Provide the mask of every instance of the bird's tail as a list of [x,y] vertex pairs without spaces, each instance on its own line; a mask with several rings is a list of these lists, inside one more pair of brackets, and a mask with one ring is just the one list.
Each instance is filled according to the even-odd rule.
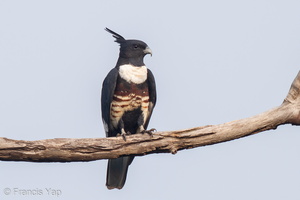
[[126,157],[122,157],[114,159],[109,159],[107,169],[107,176],[106,185],[108,189],[112,189],[116,188],[121,190],[124,185],[126,180],[127,170],[128,172],[128,167],[131,163],[134,157],[132,156],[124,156]]

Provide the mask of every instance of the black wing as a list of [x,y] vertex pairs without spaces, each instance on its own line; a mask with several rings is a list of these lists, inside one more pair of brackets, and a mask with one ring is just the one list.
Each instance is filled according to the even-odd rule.
[[147,79],[149,91],[149,112],[144,125],[144,128],[147,129],[148,124],[152,114],[154,108],[156,103],[156,86],[154,77],[151,71],[148,68]]
[[118,76],[118,70],[117,68],[113,68],[108,74],[104,80],[103,82],[101,96],[101,102],[102,118],[106,134],[106,137],[114,136],[111,134],[112,128],[110,117],[111,104],[113,97],[115,89]]

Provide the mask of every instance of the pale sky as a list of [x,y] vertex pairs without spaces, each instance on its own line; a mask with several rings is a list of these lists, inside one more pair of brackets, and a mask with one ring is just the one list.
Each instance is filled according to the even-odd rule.
[[[119,48],[110,34],[103,30],[107,27],[129,39],[138,39],[147,43],[153,52],[153,57],[145,56],[145,63],[152,71],[156,79],[158,99],[149,127],[159,131],[183,129],[212,124],[218,124],[255,115],[281,104],[299,70],[300,62],[300,1],[258,0],[240,1],[236,0],[188,1],[134,1],[130,0],[98,1],[59,0],[45,1],[35,0],[20,1],[0,0],[0,136],[13,139],[32,140],[59,138],[97,138],[105,136],[100,114],[100,92],[103,79],[109,71],[116,64]],[[239,200],[267,199],[278,200],[300,200],[300,164],[299,157],[300,127],[285,125],[273,130],[244,138],[220,144],[181,151],[176,154],[154,154],[142,157],[137,157],[129,168],[126,184],[122,190],[107,190],[105,183],[107,161],[58,163],[0,162],[0,199],[42,199],[79,200],[84,199],[99,200],[103,199],[160,200],[172,199]],[[37,195],[21,194],[22,190],[40,191]]]

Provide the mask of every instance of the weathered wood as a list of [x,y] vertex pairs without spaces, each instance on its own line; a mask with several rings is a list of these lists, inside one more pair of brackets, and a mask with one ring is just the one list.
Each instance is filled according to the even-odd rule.
[[90,161],[102,159],[116,158],[125,155],[143,155],[155,153],[166,153],[170,152],[174,154],[179,150],[192,148],[219,143],[247,136],[271,129],[275,129],[280,125],[287,124],[300,125],[300,71],[294,80],[287,96],[280,106],[255,116],[226,123],[217,125],[211,125],[183,130],[167,131],[154,133],[152,137],[146,134],[140,134],[128,136],[125,142],[122,137],[86,139],[70,139],[60,138],[32,141],[14,140],[6,138],[0,138],[0,160],[5,161],[19,161],[42,162],[62,162],[85,161]]

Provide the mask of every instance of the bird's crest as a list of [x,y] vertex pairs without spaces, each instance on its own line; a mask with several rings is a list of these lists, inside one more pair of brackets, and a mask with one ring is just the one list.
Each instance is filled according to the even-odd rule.
[[116,38],[115,42],[119,43],[120,44],[125,41],[125,38],[122,36],[111,30],[106,27],[105,30],[113,35],[114,38]]

